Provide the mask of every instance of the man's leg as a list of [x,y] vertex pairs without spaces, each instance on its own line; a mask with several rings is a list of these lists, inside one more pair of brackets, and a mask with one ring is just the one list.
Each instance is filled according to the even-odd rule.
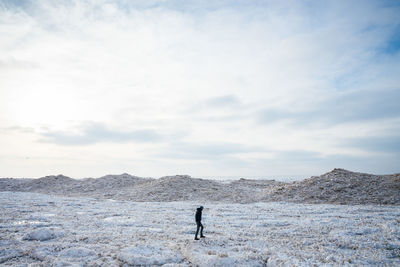
[[197,222],[197,228],[195,236],[195,240],[198,240],[198,234],[200,227],[200,225],[202,224]]
[[200,222],[200,237],[205,237],[203,234],[203,228],[204,228],[202,224]]

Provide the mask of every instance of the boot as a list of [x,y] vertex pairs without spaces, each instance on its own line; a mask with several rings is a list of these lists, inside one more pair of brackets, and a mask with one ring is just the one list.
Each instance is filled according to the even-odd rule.
[[197,237],[195,237],[195,240],[201,240]]

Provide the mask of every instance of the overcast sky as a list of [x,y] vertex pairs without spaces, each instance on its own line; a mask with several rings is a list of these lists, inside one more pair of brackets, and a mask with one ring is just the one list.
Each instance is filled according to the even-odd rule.
[[127,172],[133,175],[158,177],[163,175],[184,174],[195,176],[228,176],[319,175],[336,167],[377,174],[400,172],[400,1],[373,1],[258,1],[254,0],[198,1],[185,0],[99,1],[48,1],[0,0],[0,177],[37,177],[61,173],[75,178],[92,177]]

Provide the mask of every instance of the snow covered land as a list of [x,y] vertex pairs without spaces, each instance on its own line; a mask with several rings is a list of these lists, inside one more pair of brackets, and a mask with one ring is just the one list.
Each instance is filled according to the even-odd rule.
[[118,200],[53,196],[44,194],[21,192],[0,192],[0,265],[5,266],[124,266],[147,265],[178,266],[310,266],[354,266],[376,265],[400,266],[400,207],[388,205],[358,205],[302,204],[278,202],[245,204],[209,203],[202,203],[205,207],[203,218],[206,238],[197,241],[193,240],[195,231],[194,212],[199,203],[191,202],[134,202],[126,200]]
[[[243,179],[227,182],[194,178],[183,175],[163,177],[158,179],[137,177],[126,174],[76,180],[65,176],[49,176],[38,179],[0,179],[0,266],[211,266],[387,266],[400,266],[400,175],[373,175],[336,169],[328,173],[301,181],[287,183],[270,180],[255,180]],[[194,241],[195,224],[194,213],[199,205],[205,206],[203,217],[206,238]]]
[[157,179],[132,176],[128,174],[110,175],[95,179],[91,178],[77,180],[62,175],[54,176],[48,176],[38,179],[14,179],[8,178],[0,179],[0,191],[12,191],[31,192],[69,196],[80,196],[142,202],[187,201],[214,201],[228,203],[245,203],[279,201],[303,203],[365,204],[400,204],[400,174],[384,175],[376,175],[353,172],[342,169],[336,169],[325,174],[300,181],[288,182],[281,182],[273,180],[257,180],[243,179],[227,182],[195,178],[185,175],[168,176]]

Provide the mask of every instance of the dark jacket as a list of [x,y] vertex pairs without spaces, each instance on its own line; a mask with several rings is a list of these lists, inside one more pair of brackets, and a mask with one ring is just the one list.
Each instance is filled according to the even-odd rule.
[[202,210],[201,208],[197,208],[196,215],[195,213],[195,218],[196,222],[201,222],[202,216]]

